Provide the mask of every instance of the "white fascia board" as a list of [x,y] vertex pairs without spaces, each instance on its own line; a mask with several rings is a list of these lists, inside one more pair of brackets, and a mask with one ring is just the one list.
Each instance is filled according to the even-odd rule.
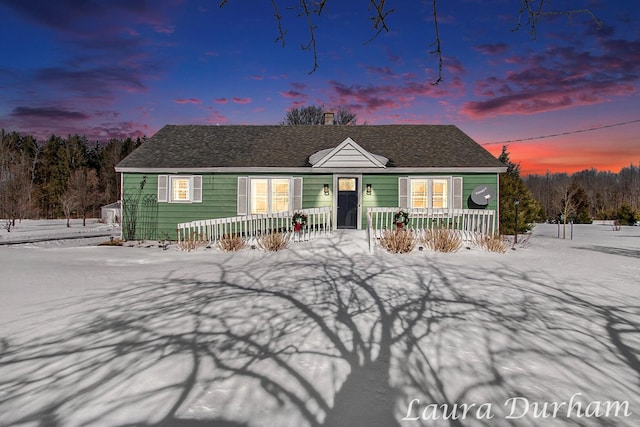
[[356,151],[373,164],[377,168],[385,168],[386,166],[380,162],[378,158],[371,153],[364,149],[362,147],[349,137],[348,136],[345,140],[329,152],[322,158],[315,163],[312,167],[315,168],[320,168],[329,161],[347,146],[353,147]]
[[506,172],[507,167],[422,167],[411,168],[407,167],[374,168],[334,168],[290,167],[215,167],[189,168],[145,168],[123,167],[121,168],[116,168],[116,172],[123,173],[161,173],[174,174],[183,173],[187,174],[204,173],[237,173],[241,174],[256,173],[297,173],[302,174],[353,173],[400,174],[433,173],[442,173],[446,174],[459,173],[502,173]]

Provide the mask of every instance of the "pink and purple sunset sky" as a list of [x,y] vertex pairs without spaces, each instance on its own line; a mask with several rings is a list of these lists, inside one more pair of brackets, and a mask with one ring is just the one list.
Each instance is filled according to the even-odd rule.
[[310,39],[305,21],[297,17],[299,0],[278,0],[279,10],[287,34],[285,47],[275,42],[279,30],[270,1],[231,0],[221,9],[218,0],[0,0],[0,43],[2,55],[0,66],[0,127],[45,139],[50,135],[84,134],[92,141],[152,135],[165,124],[280,124],[289,108],[315,104],[331,109],[342,105],[357,114],[359,124],[455,124],[496,156],[506,144],[513,160],[521,163],[522,173],[571,172],[589,168],[615,171],[640,161],[640,0],[547,0],[547,10],[589,9],[603,24],[599,31],[588,13],[540,19],[535,39],[526,26],[517,31],[519,0],[447,0],[438,2],[439,27],[444,57],[443,81],[435,87],[438,59],[431,52],[434,40],[431,1],[386,1],[395,10],[387,19],[390,31],[365,44],[374,33],[367,1],[329,1],[316,24],[319,69],[312,74],[313,55],[299,47]]

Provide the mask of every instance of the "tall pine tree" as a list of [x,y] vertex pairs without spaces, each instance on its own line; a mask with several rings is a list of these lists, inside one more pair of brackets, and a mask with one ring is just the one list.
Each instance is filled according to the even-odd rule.
[[533,197],[520,176],[520,165],[511,161],[507,150],[507,146],[503,146],[502,151],[498,159],[507,166],[507,171],[500,175],[499,203],[500,213],[500,234],[515,234],[516,202],[518,200],[518,232],[525,232],[529,231],[533,228],[535,220],[539,219],[541,208],[539,204]]

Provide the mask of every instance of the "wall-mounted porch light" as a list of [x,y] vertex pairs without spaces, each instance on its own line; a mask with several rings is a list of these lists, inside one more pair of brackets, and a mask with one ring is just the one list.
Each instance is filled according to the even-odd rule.
[[366,184],[366,195],[371,195],[372,193],[372,184]]
[[330,194],[329,189],[329,184],[324,184],[324,188],[323,186],[324,191],[324,195],[328,196]]

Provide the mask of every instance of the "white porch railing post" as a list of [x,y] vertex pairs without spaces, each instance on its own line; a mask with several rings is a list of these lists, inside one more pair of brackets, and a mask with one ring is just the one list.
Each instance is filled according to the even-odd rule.
[[[215,243],[225,236],[238,235],[242,236],[249,241],[253,241],[257,236],[274,231],[293,232],[292,212],[277,212],[279,213],[240,216],[205,220],[199,220],[178,224],[176,228],[178,242],[193,238],[197,234],[207,239],[211,243]],[[328,235],[332,230],[331,220],[332,216],[332,207],[327,207],[319,208],[303,209],[298,211],[308,216],[307,225],[294,235],[294,241],[308,241],[319,236]]]
[[[419,232],[436,228],[443,227],[458,230],[463,240],[469,243],[475,243],[480,236],[493,235],[496,230],[496,211],[480,209],[452,209],[416,208],[407,210],[410,215],[410,227]],[[393,215],[401,208],[395,207],[375,207],[367,209],[367,237],[369,241],[370,251],[373,251],[373,247],[381,236],[383,229],[393,229]]]

